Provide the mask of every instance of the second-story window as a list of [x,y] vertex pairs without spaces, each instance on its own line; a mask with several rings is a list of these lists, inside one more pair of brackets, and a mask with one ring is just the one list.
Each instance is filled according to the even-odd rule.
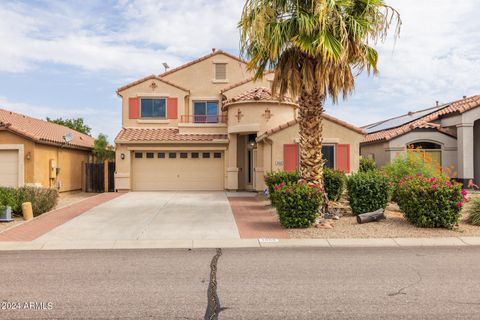
[[154,118],[165,119],[166,117],[166,99],[164,98],[157,98],[153,99],[149,98],[142,98],[141,101],[141,117],[144,118]]
[[194,104],[194,123],[218,123],[218,101],[195,101]]

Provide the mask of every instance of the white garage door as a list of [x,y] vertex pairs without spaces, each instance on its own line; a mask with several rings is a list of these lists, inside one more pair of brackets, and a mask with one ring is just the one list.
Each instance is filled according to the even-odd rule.
[[19,173],[18,162],[18,150],[0,150],[0,186],[5,187],[18,187],[18,177]]
[[185,190],[224,190],[224,153],[221,151],[171,151],[139,151],[132,154],[132,189],[136,191]]

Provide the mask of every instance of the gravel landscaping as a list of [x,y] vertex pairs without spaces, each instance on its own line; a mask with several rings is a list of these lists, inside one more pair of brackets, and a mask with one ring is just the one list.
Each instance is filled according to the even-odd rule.
[[[302,229],[287,229],[290,238],[368,238],[421,237],[447,237],[470,236],[480,236],[480,227],[471,225],[465,222],[467,218],[466,209],[470,206],[467,202],[462,212],[462,217],[458,226],[455,230],[441,229],[432,229],[418,228],[409,223],[403,216],[397,205],[393,203],[389,204],[385,212],[386,220],[364,224],[358,224],[355,216],[353,216],[347,202],[343,201],[341,202],[331,203],[331,207],[343,208],[344,216],[339,220],[327,220],[333,225],[333,229],[320,229],[313,227]],[[270,206],[268,201],[263,202],[269,209],[272,214],[276,215],[275,209]],[[470,196],[470,198],[479,197],[479,193]]]

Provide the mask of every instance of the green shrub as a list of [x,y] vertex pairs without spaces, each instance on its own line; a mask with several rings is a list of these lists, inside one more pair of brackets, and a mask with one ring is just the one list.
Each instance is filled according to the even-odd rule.
[[17,194],[16,189],[12,188],[0,187],[0,205],[4,206],[8,206],[12,208],[13,211],[18,211],[19,207],[17,199]]
[[272,203],[272,205],[274,205],[275,199],[275,191],[274,186],[278,185],[282,183],[287,184],[287,183],[296,182],[300,179],[299,173],[297,172],[291,172],[279,171],[277,172],[269,172],[265,177],[265,182],[268,189],[270,199]]
[[360,172],[376,171],[376,164],[374,160],[373,159],[363,158],[364,157],[360,158],[359,171]]
[[322,203],[322,197],[323,193],[321,189],[311,184],[307,184],[303,179],[298,182],[282,183],[274,187],[276,198],[275,204],[279,217],[280,223],[286,228],[306,228],[312,225],[317,217],[319,208]]
[[338,201],[340,198],[344,190],[346,181],[346,176],[343,172],[335,170],[328,168],[324,168],[323,175],[324,188],[329,200],[334,201]]
[[466,192],[459,183],[452,183],[449,178],[445,177],[440,178],[432,177],[426,177],[418,173],[417,175],[404,177],[398,184],[397,193],[397,203],[408,221],[419,227],[430,228],[453,228],[457,223],[460,217],[460,213]]
[[348,180],[347,185],[349,201],[354,215],[375,211],[381,208],[386,208],[389,200],[389,181],[386,176],[377,171],[371,171],[367,172],[360,172],[352,175]]
[[21,204],[25,202],[31,202],[34,216],[40,215],[51,210],[56,206],[58,199],[59,194],[57,189],[50,188],[32,187],[22,187],[17,189],[17,200],[18,206],[21,210]]
[[480,226],[480,198],[478,198],[472,200],[472,204],[468,211],[469,214],[468,221],[470,224]]

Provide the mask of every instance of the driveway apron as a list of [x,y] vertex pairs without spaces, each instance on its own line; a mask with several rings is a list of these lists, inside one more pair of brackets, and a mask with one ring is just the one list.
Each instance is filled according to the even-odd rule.
[[38,239],[39,241],[112,240],[186,240],[209,239],[240,239],[239,233],[226,194],[222,192],[131,192],[123,196],[98,206],[68,222],[54,229]]

